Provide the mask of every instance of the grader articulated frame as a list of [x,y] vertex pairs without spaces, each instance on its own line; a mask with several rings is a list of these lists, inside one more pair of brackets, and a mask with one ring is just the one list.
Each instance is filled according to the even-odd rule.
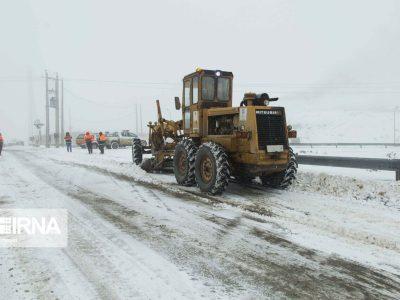
[[[158,121],[154,123],[150,122],[148,123],[149,131],[149,145],[144,147],[136,140],[133,141],[132,154],[133,162],[137,164],[141,164],[141,167],[148,172],[165,170],[172,167],[173,158],[175,147],[183,137],[182,128],[182,121],[177,121],[167,120],[163,118],[159,100],[156,101],[157,109]],[[152,154],[152,158],[144,159],[143,158],[142,154]]]

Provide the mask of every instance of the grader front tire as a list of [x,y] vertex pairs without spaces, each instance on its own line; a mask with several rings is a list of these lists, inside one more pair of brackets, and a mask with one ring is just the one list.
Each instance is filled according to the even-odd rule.
[[196,156],[195,169],[196,181],[198,186],[202,192],[206,192],[213,195],[220,194],[225,190],[229,182],[230,176],[230,167],[227,155],[221,146],[211,141],[200,146]]
[[284,171],[277,173],[266,175],[260,176],[263,185],[269,187],[281,189],[285,189],[287,188],[295,181],[297,172],[298,165],[296,157],[292,149],[290,148],[289,147],[290,157],[289,162],[286,169]]

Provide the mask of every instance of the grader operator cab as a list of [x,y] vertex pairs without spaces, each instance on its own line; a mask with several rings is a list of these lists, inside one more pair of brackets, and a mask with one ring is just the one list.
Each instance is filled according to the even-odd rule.
[[[235,177],[238,181],[247,183],[259,176],[263,185],[276,188],[287,188],[295,178],[297,167],[296,158],[288,142],[288,137],[296,137],[296,132],[286,125],[285,111],[283,107],[276,107],[270,106],[270,102],[277,101],[279,98],[270,98],[268,94],[246,93],[239,107],[232,107],[232,86],[233,74],[229,72],[198,69],[183,78],[183,86],[182,105],[178,97],[175,98],[175,106],[182,111],[182,120],[176,122],[167,120],[162,117],[159,101],[157,101],[158,115],[158,122],[149,124],[149,146],[143,147],[138,141],[134,141],[132,149],[132,156],[135,164],[140,164],[145,171],[161,170],[169,167],[173,169],[177,182],[182,185],[188,186],[197,185],[201,191],[216,194],[223,192],[231,179]],[[143,153],[152,153],[152,158],[142,161]]]

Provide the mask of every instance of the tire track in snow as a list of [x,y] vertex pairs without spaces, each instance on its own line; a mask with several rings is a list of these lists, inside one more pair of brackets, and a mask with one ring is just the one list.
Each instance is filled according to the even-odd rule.
[[[92,285],[97,294],[94,298],[111,299],[146,298],[146,299],[166,297],[171,298],[191,297],[200,298],[198,290],[193,288],[193,284],[185,274],[138,242],[132,241],[131,237],[122,235],[112,226],[106,224],[91,212],[80,209],[78,204],[70,203],[66,204],[71,215],[69,247],[61,251],[73,262],[77,269]],[[59,190],[55,186],[68,190],[68,185],[62,180],[63,171],[59,169],[48,170],[41,165],[33,165],[25,158],[19,158],[28,171],[32,171],[35,182],[40,180],[42,188],[48,186],[54,198]],[[103,199],[105,206],[110,205],[111,209],[104,211],[111,212],[115,210],[114,203]],[[137,214],[133,211],[125,208],[122,215],[129,217]],[[68,193],[63,193],[67,201],[75,199],[68,197]],[[82,196],[92,199],[91,195],[86,195],[80,190]],[[28,279],[33,281],[41,279],[35,276]],[[41,288],[37,295],[43,295]],[[51,180],[53,184],[48,184]],[[174,277],[172,281],[170,276]]]
[[[344,237],[350,240],[355,240],[385,248],[391,250],[398,251],[400,246],[395,242],[380,237],[372,236],[365,232],[345,230],[343,227],[337,226],[332,222],[325,220],[313,220],[312,216],[308,217],[310,212],[297,210],[288,214],[287,211],[293,211],[293,208],[277,203],[273,203],[274,207],[282,207],[287,212],[281,213],[277,216],[273,213],[269,207],[265,207],[265,195],[257,191],[266,191],[271,192],[279,199],[280,193],[275,190],[260,187],[256,185],[249,185],[245,187],[247,191],[254,195],[252,199],[255,203],[248,204],[238,203],[227,198],[230,196],[221,196],[221,197],[206,195],[200,192],[194,191],[184,187],[178,187],[185,199],[193,201],[199,201],[214,205],[224,204],[239,208],[252,213],[284,219],[289,222],[294,222],[300,225],[311,227],[319,230],[323,230],[340,238]],[[125,181],[133,181],[138,184],[143,184],[139,181],[134,178],[124,174],[120,174],[113,172],[94,166],[89,166],[84,164],[74,163],[74,165],[83,167],[97,172],[101,174],[107,174]],[[177,197],[176,190],[171,191],[168,187],[164,187],[154,183],[149,186],[146,182],[144,186],[163,191]],[[240,193],[233,191],[237,196],[244,196],[243,189]],[[59,161],[53,160],[59,163]]]
[[[8,270],[14,273],[10,275],[7,287],[9,295],[21,297],[38,298],[52,299],[60,297],[63,298],[75,298],[79,295],[83,296],[87,299],[95,299],[99,297],[95,292],[95,288],[90,284],[76,266],[74,268],[74,261],[60,254],[63,250],[49,248],[51,249],[29,248],[0,248],[0,252],[5,254],[0,256],[7,259],[3,262],[12,267]],[[7,205],[6,209],[25,208],[41,208],[45,207],[40,201],[41,193],[44,189],[39,190],[30,180],[26,178],[26,173],[22,175],[18,168],[23,166],[9,156],[8,160],[12,159],[10,165],[2,166],[0,176],[7,181],[7,193],[9,193]],[[60,262],[62,262],[62,272],[60,269]],[[7,175],[13,174],[12,179]],[[55,258],[58,263],[53,263]],[[11,293],[12,287],[15,288]],[[18,200],[18,202],[12,201],[13,200]]]

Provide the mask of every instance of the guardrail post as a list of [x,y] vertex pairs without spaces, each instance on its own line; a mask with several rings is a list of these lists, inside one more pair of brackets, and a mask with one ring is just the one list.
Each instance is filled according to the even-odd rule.
[[400,170],[396,170],[396,181],[400,181]]

